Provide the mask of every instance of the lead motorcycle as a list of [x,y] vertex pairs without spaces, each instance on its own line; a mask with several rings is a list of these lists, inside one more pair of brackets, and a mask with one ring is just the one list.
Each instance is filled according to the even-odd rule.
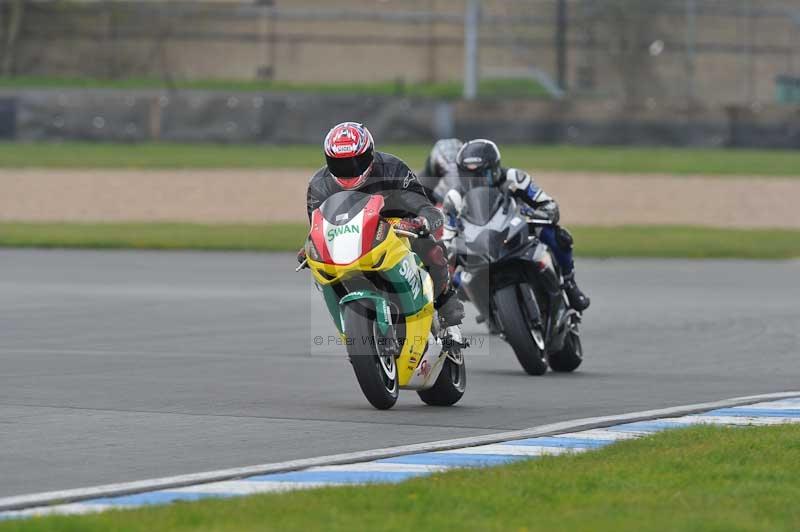
[[421,235],[395,229],[392,224],[399,220],[380,217],[385,198],[356,191],[342,191],[330,197],[313,212],[310,232],[305,244],[306,260],[298,269],[308,266],[344,343],[357,380],[365,397],[376,409],[389,409],[396,403],[400,389],[415,390],[426,404],[442,406],[453,405],[462,398],[466,386],[466,371],[462,349],[465,345],[457,327],[442,328],[435,310],[433,284],[419,257],[411,249],[409,238],[417,238]]
[[551,223],[533,218],[529,207],[516,201],[505,187],[475,187],[465,191],[458,219],[459,230],[449,246],[456,259],[457,269],[461,271],[459,289],[475,305],[491,331],[498,332],[510,345],[523,369],[530,375],[543,375],[549,368],[558,372],[573,372],[582,362],[583,354],[579,328],[582,314],[570,308],[562,287],[562,278],[557,262],[548,246],[537,238],[535,227]]

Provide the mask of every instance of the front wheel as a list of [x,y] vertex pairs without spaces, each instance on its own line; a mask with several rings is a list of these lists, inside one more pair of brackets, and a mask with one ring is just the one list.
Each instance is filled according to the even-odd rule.
[[[540,331],[532,330],[523,312],[524,304],[519,298],[516,285],[509,285],[497,291],[494,295],[494,301],[502,330],[506,340],[510,345],[523,369],[530,375],[542,375],[546,373],[548,366],[544,350],[543,339]],[[520,286],[520,289],[529,289],[525,286]],[[539,342],[534,339],[535,333]]]
[[394,353],[384,354],[380,351],[386,343],[380,340],[376,322],[367,318],[364,314],[369,314],[364,307],[357,308],[351,303],[344,308],[344,322],[347,339],[347,351],[361,390],[369,402],[377,409],[383,410],[391,408],[397,401],[399,392],[398,373]]
[[554,371],[559,372],[571,372],[578,368],[581,364],[583,359],[583,354],[581,340],[577,332],[569,331],[565,339],[563,347],[560,351],[550,354],[549,359],[550,368]]
[[458,402],[464,394],[466,386],[466,371],[464,357],[460,355],[460,363],[455,363],[451,358],[447,357],[444,362],[442,369],[436,381],[432,387],[426,390],[421,390],[417,392],[422,401],[431,406],[450,406]]

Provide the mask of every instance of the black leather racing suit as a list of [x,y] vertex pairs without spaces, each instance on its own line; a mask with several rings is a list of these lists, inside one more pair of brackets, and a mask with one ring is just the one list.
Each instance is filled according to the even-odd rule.
[[[450,278],[444,246],[438,241],[443,225],[443,214],[431,202],[424,188],[419,182],[415,175],[403,161],[390,154],[375,151],[373,166],[369,177],[364,184],[359,187],[358,191],[368,194],[379,194],[383,196],[385,203],[381,214],[386,217],[423,217],[427,222],[431,233],[436,238],[420,238],[412,240],[412,248],[424,262],[432,278],[438,306],[443,303],[440,296],[449,292]],[[307,209],[309,221],[314,210],[330,196],[342,190],[326,166],[314,173],[309,183],[307,195]]]

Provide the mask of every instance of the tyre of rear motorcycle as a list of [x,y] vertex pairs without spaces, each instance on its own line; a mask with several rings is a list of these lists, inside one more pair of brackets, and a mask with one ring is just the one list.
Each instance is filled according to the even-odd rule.
[[343,313],[348,355],[361,390],[371,405],[378,409],[383,410],[391,408],[396,403],[399,393],[399,384],[396,360],[393,354],[382,355],[380,349],[385,343],[380,341],[376,322],[367,317],[363,307],[356,304],[349,304],[345,308]]
[[534,339],[528,322],[522,310],[524,303],[519,298],[517,285],[509,285],[495,292],[493,297],[501,328],[505,336],[506,341],[510,344],[519,362],[525,371],[531,375],[542,375],[546,373],[548,365],[544,350],[540,349]]

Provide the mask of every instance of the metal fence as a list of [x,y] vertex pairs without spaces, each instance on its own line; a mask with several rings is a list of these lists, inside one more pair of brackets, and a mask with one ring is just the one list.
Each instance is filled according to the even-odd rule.
[[[7,0],[0,2],[1,66],[3,76],[27,75],[106,78],[157,77],[167,82],[186,79],[267,79],[311,83],[356,83],[395,80],[406,82],[460,82],[464,74],[465,17],[468,0],[345,0],[330,2],[321,0],[189,1],[53,1]],[[793,98],[794,90],[781,90],[800,77],[800,0],[485,0],[480,3],[478,30],[478,72],[482,78],[510,77],[535,78],[539,83],[561,85],[572,95],[601,96],[629,105],[651,107],[664,103],[729,104],[755,104]]]
[[[54,1],[0,0],[0,139],[205,140],[228,142],[318,142],[319,131],[341,118],[365,120],[385,139],[396,141],[431,139],[444,135],[491,136],[501,141],[799,147],[800,143],[800,0],[483,0],[339,0],[333,8],[330,1],[312,0],[239,2],[171,1]],[[451,83],[458,93],[468,64],[470,33],[474,38],[475,71],[483,80],[511,77],[546,86],[557,99],[497,100],[484,91],[477,103],[401,97],[411,83]],[[367,96],[361,91],[280,91],[281,83],[354,85],[390,81],[400,94]],[[226,80],[210,90],[190,90],[177,81],[271,79],[274,89],[260,94],[235,92]],[[63,81],[52,82],[57,91],[45,88],[51,77],[119,79],[121,91],[66,89]],[[129,78],[158,78],[161,88],[146,80],[137,91]],[[41,76],[16,86],[10,80],[16,76]]]

